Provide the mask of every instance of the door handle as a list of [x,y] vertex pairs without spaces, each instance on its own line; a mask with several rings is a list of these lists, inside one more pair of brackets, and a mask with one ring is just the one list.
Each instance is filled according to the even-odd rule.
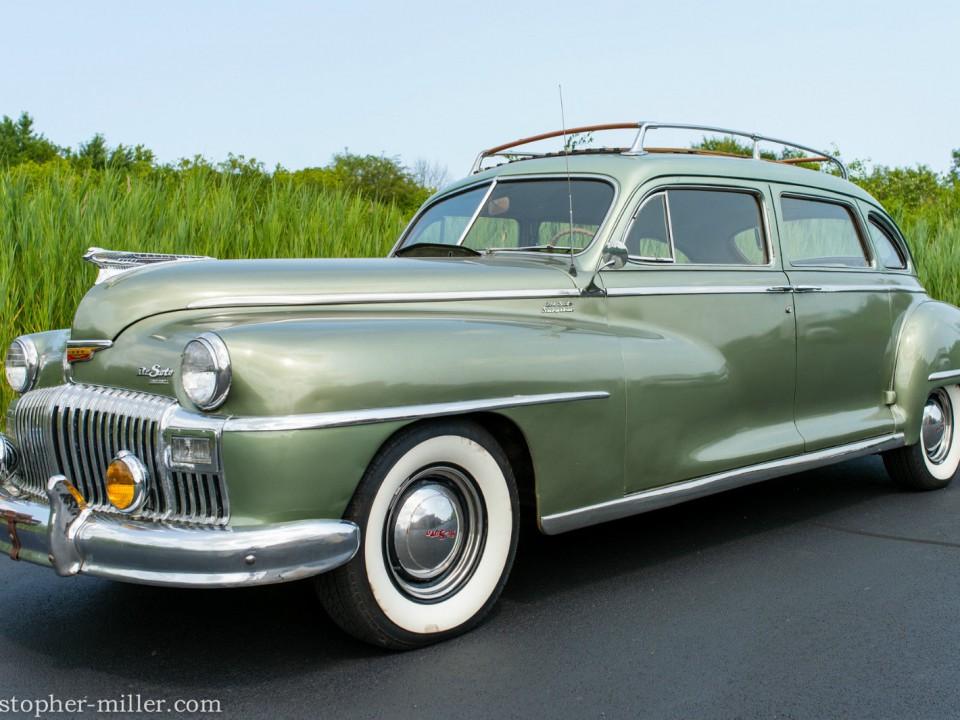
[[793,290],[797,293],[806,293],[817,292],[822,291],[822,287],[816,286],[804,286],[794,286]]
[[794,287],[787,285],[783,286],[773,286],[766,288],[766,291],[772,293],[788,293],[792,291]]

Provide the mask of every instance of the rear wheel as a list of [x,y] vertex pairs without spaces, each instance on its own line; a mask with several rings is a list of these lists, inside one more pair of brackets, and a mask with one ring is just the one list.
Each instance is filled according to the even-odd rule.
[[888,472],[895,481],[903,487],[913,490],[931,490],[943,488],[950,484],[960,468],[960,440],[957,436],[957,414],[960,409],[960,386],[955,385],[936,389],[928,396],[924,407],[921,422],[920,442],[913,445],[887,452],[883,457]]
[[478,425],[464,421],[446,421],[412,428],[389,441],[369,467],[343,516],[361,527],[362,547],[350,563],[318,577],[318,592],[328,613],[343,629],[361,639],[391,649],[408,649],[433,643],[467,631],[481,621],[494,604],[505,583],[515,555],[518,531],[518,498],[513,474],[505,454],[493,437]]

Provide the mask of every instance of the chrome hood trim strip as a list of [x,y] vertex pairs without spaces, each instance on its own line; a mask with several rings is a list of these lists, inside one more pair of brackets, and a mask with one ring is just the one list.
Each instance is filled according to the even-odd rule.
[[960,379],[960,368],[955,370],[950,370],[931,373],[928,377],[928,381],[935,382],[958,379]]
[[552,535],[665,507],[708,495],[780,476],[803,471],[849,459],[881,452],[904,445],[904,433],[895,433],[831,448],[816,451],[680,482],[635,493],[610,501],[542,517],[541,524],[544,533]]
[[604,391],[568,392],[505,397],[465,401],[346,411],[335,411],[272,417],[233,417],[227,419],[223,428],[224,432],[259,432],[330,428],[398,421],[405,421],[474,412],[497,410],[525,406],[609,398],[609,393]]
[[582,293],[576,288],[568,289],[471,291],[427,292],[371,293],[291,294],[287,295],[229,296],[195,300],[187,305],[188,309],[224,307],[285,306],[304,305],[334,305],[390,303],[442,302],[473,300],[502,300],[565,297],[577,297]]

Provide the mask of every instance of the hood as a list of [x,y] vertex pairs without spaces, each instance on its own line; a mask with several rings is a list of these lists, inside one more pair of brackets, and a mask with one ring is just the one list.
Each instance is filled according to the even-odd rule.
[[217,260],[158,264],[130,271],[94,286],[81,301],[73,321],[72,339],[115,339],[126,327],[146,317],[177,310],[242,306],[322,305],[349,302],[388,302],[394,294],[408,295],[407,300],[430,300],[432,294],[451,293],[458,294],[523,291],[540,291],[575,288],[575,283],[562,267],[548,261],[493,258],[473,259],[349,259]]

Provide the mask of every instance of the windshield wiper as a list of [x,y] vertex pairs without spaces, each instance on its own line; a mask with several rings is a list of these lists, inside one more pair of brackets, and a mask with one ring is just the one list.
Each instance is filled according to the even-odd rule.
[[486,250],[487,254],[502,252],[559,252],[568,253],[572,250],[577,250],[568,246],[557,246],[556,245],[537,245],[513,247],[490,248]]
[[394,252],[394,256],[403,256],[407,255],[423,257],[444,257],[467,256],[481,256],[481,252],[465,246],[440,243],[426,242],[420,242],[402,247]]

